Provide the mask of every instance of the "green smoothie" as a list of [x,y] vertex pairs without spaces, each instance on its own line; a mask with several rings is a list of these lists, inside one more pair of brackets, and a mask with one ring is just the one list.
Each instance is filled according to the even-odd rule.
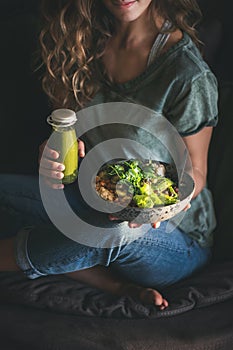
[[63,171],[64,175],[62,182],[64,184],[68,184],[73,182],[76,180],[78,172],[78,144],[76,136],[76,133],[74,129],[70,130],[64,131],[61,132],[57,131],[58,135],[58,144],[59,154],[60,152],[59,162],[63,163],[65,166],[65,170]]
[[54,133],[52,140],[51,148],[57,150],[60,156],[57,161],[65,165],[64,176],[62,180],[62,184],[68,184],[73,182],[76,180],[78,173],[78,144],[74,125],[77,120],[76,114],[73,110],[67,109],[58,109],[53,111],[51,115],[47,118],[47,122],[53,127]]

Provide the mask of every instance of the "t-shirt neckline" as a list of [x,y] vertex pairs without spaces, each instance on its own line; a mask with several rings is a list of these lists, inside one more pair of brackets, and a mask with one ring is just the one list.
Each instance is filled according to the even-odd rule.
[[179,48],[184,45],[187,44],[190,39],[187,33],[183,31],[183,36],[181,40],[180,40],[175,44],[171,47],[164,53],[159,56],[148,66],[146,68],[143,72],[134,78],[126,82],[120,83],[109,83],[106,85],[111,86],[112,89],[121,91],[123,90],[127,90],[133,88],[144,80],[148,76],[159,66],[162,61],[165,61],[168,56],[169,56]]

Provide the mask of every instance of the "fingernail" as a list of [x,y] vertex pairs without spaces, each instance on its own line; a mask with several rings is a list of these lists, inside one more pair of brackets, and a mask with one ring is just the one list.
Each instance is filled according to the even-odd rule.
[[60,179],[62,179],[64,176],[64,174],[60,172],[58,172],[57,174],[56,172],[56,177]]
[[57,170],[63,171],[65,168],[66,167],[62,164],[60,164],[57,168]]

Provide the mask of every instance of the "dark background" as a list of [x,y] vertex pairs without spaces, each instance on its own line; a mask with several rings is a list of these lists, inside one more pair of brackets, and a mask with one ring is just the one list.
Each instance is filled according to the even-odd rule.
[[[50,130],[45,121],[49,112],[48,101],[41,88],[40,73],[35,71],[38,54],[39,12],[39,0],[0,0],[0,43],[1,47],[0,64],[0,116],[1,126],[0,149],[0,172],[32,173],[36,173],[38,168],[37,161],[38,147],[49,134]],[[213,0],[198,0],[203,12],[204,18],[200,26],[200,36],[204,43],[204,54],[207,61],[215,73],[220,83],[226,81],[232,81],[232,65],[233,57],[231,32],[232,34],[231,20],[233,12],[233,2],[228,0],[217,1]]]
[[37,172],[37,162],[38,146],[44,139],[49,131],[45,121],[48,110],[47,98],[43,93],[41,89],[40,76],[39,72],[35,72],[37,66],[38,48],[39,14],[39,1],[35,0],[0,0],[0,41],[1,45],[0,68],[0,85],[1,89],[0,100],[1,104],[0,113],[1,126],[0,149],[0,172],[7,172],[32,173]]

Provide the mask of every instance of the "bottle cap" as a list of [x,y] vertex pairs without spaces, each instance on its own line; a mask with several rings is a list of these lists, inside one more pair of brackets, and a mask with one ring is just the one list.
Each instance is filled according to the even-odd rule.
[[74,124],[77,120],[76,114],[73,110],[67,109],[57,109],[56,111],[55,109],[47,119],[47,121],[50,125],[57,126],[70,126]]

